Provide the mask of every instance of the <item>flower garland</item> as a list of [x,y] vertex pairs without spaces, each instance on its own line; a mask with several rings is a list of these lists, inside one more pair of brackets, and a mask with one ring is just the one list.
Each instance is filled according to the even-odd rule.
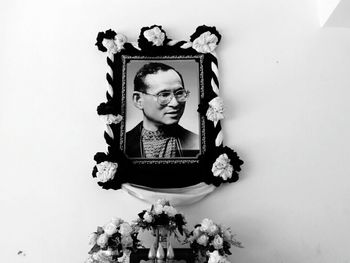
[[[210,95],[202,98],[198,107],[198,112],[207,119],[209,123],[212,123],[213,132],[209,135],[215,137],[215,149],[206,152],[198,158],[200,169],[204,177],[203,182],[217,186],[223,183],[231,183],[238,180],[238,175],[241,170],[242,161],[235,151],[226,146],[223,146],[223,142],[220,121],[224,119],[224,104],[223,99],[219,96],[218,83],[218,75],[217,62],[215,51],[222,37],[216,28],[204,25],[197,27],[195,31],[190,37],[189,41],[176,41],[169,39],[164,29],[159,25],[154,25],[141,28],[139,36],[136,43],[127,43],[127,37],[110,29],[104,32],[98,32],[96,45],[99,50],[108,54],[111,59],[107,59],[108,64],[112,69],[114,67],[113,56],[127,52],[131,50],[137,54],[154,55],[175,54],[181,50],[186,50],[191,54],[204,54],[209,57],[211,71],[209,83],[212,88]],[[107,127],[105,134],[106,143],[109,145],[107,153],[96,153],[95,158],[96,164],[93,170],[93,177],[96,178],[99,185],[106,189],[119,189],[123,183],[128,183],[127,174],[132,174],[133,168],[133,164],[120,149],[116,149],[114,139],[115,130],[124,119],[120,111],[120,102],[116,102],[113,96],[113,92],[107,92],[107,101],[100,104],[97,109],[97,113],[105,123]],[[116,90],[116,85],[115,81],[111,75],[107,73],[107,82]]]
[[196,254],[198,262],[223,263],[228,262],[227,255],[231,255],[230,249],[232,245],[241,248],[243,247],[241,243],[235,239],[232,233],[230,228],[215,223],[211,220],[205,217],[200,224],[196,225],[194,229],[187,236],[187,242],[189,242],[191,247]]
[[98,227],[96,231],[91,234],[89,239],[89,243],[92,247],[89,252],[89,256],[85,262],[86,263],[109,263],[116,262],[127,250],[135,252],[140,245],[140,242],[137,238],[138,232],[135,227],[130,225],[130,224],[119,218],[113,218],[112,220],[102,227]]

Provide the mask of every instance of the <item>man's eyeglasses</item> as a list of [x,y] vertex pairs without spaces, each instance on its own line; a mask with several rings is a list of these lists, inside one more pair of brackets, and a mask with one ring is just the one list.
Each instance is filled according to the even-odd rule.
[[156,94],[151,94],[146,92],[142,92],[142,93],[153,96],[157,98],[157,102],[161,105],[164,106],[170,103],[174,96],[176,98],[177,102],[182,103],[186,102],[187,98],[189,97],[190,91],[188,91],[184,89],[181,89],[174,92],[170,91],[162,91]]

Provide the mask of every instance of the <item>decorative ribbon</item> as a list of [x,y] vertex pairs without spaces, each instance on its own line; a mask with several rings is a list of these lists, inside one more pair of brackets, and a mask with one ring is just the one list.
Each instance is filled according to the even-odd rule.
[[187,205],[194,203],[200,200],[210,193],[215,190],[216,187],[213,185],[209,185],[204,183],[200,183],[192,186],[180,188],[154,188],[148,187],[132,184],[127,183],[122,185],[122,189],[127,192],[127,193],[147,202],[151,204],[155,203],[158,199],[164,198],[169,201],[172,205],[176,206],[180,206]]

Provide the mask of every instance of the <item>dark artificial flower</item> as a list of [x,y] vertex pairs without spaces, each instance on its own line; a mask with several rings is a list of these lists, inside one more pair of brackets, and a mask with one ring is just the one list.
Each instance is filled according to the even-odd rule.
[[116,37],[116,32],[114,32],[114,31],[110,29],[104,32],[99,32],[96,39],[97,41],[95,45],[97,46],[100,51],[105,52],[107,51],[107,48],[103,46],[102,41],[105,39],[114,39],[115,35]]
[[[113,179],[106,182],[98,182],[98,185],[105,189],[116,189],[114,190],[120,189],[122,184],[126,182],[126,178],[125,177],[128,173],[128,171],[132,171],[133,166],[132,165],[130,161],[120,149],[116,149],[116,147],[108,147],[108,153],[100,152],[96,153],[94,157],[95,162],[98,164],[105,161],[117,163],[118,167],[115,175]],[[92,176],[95,178],[97,177],[96,174],[98,171],[96,166],[95,165],[92,172]]]
[[98,115],[102,115],[111,114],[117,115],[118,114],[115,103],[113,103],[110,101],[106,103],[105,102],[100,104],[97,108],[97,111]]
[[192,42],[196,39],[201,35],[204,33],[209,31],[211,34],[215,34],[218,39],[217,43],[215,44],[219,44],[219,43],[221,39],[221,35],[217,30],[215,26],[213,27],[205,26],[207,25],[204,25],[197,27],[196,31],[190,37],[190,41]]
[[203,98],[198,106],[197,111],[198,112],[202,115],[206,115],[206,113],[209,107],[209,101],[204,99]]

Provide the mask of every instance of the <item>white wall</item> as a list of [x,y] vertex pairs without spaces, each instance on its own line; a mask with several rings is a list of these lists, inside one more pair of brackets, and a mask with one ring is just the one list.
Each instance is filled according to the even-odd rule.
[[[95,109],[105,98],[106,85],[105,76],[107,68],[104,55],[94,47],[97,32],[111,28],[126,35],[132,41],[136,39],[142,26],[161,24],[172,39],[188,39],[198,25],[216,25],[223,36],[219,49],[222,93],[225,97],[227,118],[224,123],[226,144],[236,149],[245,161],[240,182],[222,187],[196,205],[180,208],[192,226],[206,216],[231,226],[245,249],[232,249],[231,261],[240,263],[315,262],[349,262],[350,210],[350,139],[349,99],[350,93],[350,29],[319,28],[317,0],[213,1],[204,0],[150,1],[67,1],[33,1],[7,0],[0,3],[0,117],[1,181],[0,185],[1,225],[0,244],[1,262],[55,263],[84,261],[89,248],[87,241],[89,233],[115,215],[128,220],[134,219],[137,213],[149,205],[131,197],[120,191],[106,191],[99,188],[90,176],[95,152],[104,150],[103,125],[98,118]],[[26,256],[17,256],[19,250],[25,251]]]

